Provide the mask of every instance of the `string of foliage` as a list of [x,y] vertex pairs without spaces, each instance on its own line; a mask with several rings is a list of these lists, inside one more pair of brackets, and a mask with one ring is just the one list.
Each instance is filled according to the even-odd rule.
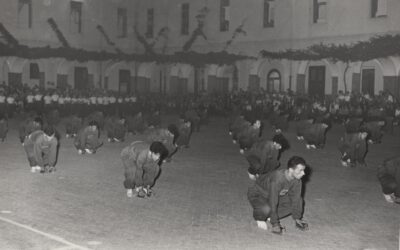
[[197,66],[209,64],[230,65],[239,60],[246,59],[250,57],[234,54],[230,54],[224,51],[220,52],[199,53],[191,51],[187,52],[177,52],[169,55],[152,53],[153,54],[136,54],[118,53],[90,51],[82,49],[78,49],[70,47],[61,47],[57,48],[45,47],[33,47],[33,48],[23,45],[15,47],[6,44],[0,43],[0,56],[14,56],[22,58],[31,59],[58,58],[64,58],[71,61],[76,60],[80,62],[93,61],[104,61],[108,60],[123,61],[149,62],[164,63],[185,63]]
[[293,50],[289,49],[284,51],[274,52],[263,50],[260,53],[263,58],[278,59],[301,60],[314,60],[329,59],[333,61],[353,62],[360,61],[367,61],[378,58],[384,58],[386,57],[400,55],[400,34],[393,35],[387,34],[388,35],[375,36],[366,41],[360,41],[349,45],[343,44],[335,45],[337,44],[323,44],[323,43],[312,45],[305,49],[301,50]]
[[4,38],[8,44],[14,47],[20,46],[19,45],[19,43],[17,39],[15,39],[15,37],[9,33],[7,29],[6,29],[2,23],[0,23],[0,32],[1,34]]
[[59,29],[57,24],[56,23],[53,18],[49,18],[47,21],[51,27],[52,29],[55,33],[58,39],[62,44],[63,47],[70,47],[69,43],[68,42],[62,33]]
[[96,28],[102,35],[106,41],[108,45],[113,46],[115,49],[117,53],[122,53],[122,52],[116,45],[113,41],[112,42],[108,35],[105,31],[102,25],[97,25]]

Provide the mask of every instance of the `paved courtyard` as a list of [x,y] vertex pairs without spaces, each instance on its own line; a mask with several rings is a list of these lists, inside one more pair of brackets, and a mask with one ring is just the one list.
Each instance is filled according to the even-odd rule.
[[[376,175],[376,166],[386,158],[400,154],[400,133],[398,127],[393,135],[385,135],[382,144],[370,146],[365,168],[345,168],[340,165],[337,143],[343,129],[336,125],[328,134],[327,145],[323,150],[306,150],[304,143],[296,140],[293,127],[285,134],[291,143],[291,148],[283,154],[281,161],[285,167],[289,157],[296,154],[304,157],[311,167],[306,184],[304,217],[311,227],[307,233],[296,230],[290,217],[282,219],[282,225],[286,227],[286,232],[282,237],[258,229],[252,218],[252,211],[246,196],[247,189],[251,182],[247,176],[247,165],[237,146],[233,145],[227,131],[227,120],[220,118],[212,118],[210,123],[198,133],[193,134],[190,148],[179,151],[174,157],[172,162],[163,165],[161,175],[154,188],[155,195],[149,199],[127,198],[122,184],[123,170],[119,155],[122,148],[142,136],[129,135],[126,142],[119,144],[106,143],[95,155],[78,155],[73,147],[71,139],[62,138],[56,172],[52,174],[30,174],[24,151],[18,140],[14,121],[6,142],[0,144],[0,249],[22,250],[26,249],[49,250],[84,249],[262,249],[399,249],[400,205],[389,204],[384,201]],[[264,135],[271,137],[270,128],[267,124]]]

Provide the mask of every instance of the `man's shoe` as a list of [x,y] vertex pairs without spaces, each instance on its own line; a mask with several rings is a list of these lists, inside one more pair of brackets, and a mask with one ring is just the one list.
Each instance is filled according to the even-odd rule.
[[85,149],[86,153],[90,154],[94,154],[95,151],[90,149]]
[[383,195],[385,199],[388,203],[394,203],[394,195],[392,194],[383,194]]
[[266,221],[256,221],[257,223],[257,227],[263,230],[268,230],[268,227]]
[[256,175],[255,175],[248,173],[248,175],[250,179],[251,180],[255,181],[256,179]]
[[150,197],[152,195],[153,191],[149,188],[143,188],[143,190],[146,194],[147,197]]
[[131,189],[127,189],[127,197],[131,198],[132,196],[133,198],[133,190]]

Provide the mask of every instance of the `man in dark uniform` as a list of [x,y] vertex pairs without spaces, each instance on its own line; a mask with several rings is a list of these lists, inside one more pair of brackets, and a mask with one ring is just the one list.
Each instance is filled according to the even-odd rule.
[[281,134],[276,134],[271,140],[261,139],[256,142],[249,150],[245,152],[245,157],[249,164],[248,173],[250,179],[255,181],[257,177],[277,169],[280,165],[279,159],[282,152],[289,148],[289,144],[286,138]]
[[33,132],[39,130],[41,130],[43,126],[43,121],[41,117],[37,116],[38,117],[29,117],[24,121],[22,123],[19,127],[19,134],[20,142],[23,143],[24,143],[25,138],[31,134]]
[[177,127],[178,127],[179,136],[178,137],[176,140],[176,143],[178,147],[184,147],[188,148],[189,146],[191,135],[191,123],[189,120],[181,119],[180,119]]
[[135,141],[121,151],[121,156],[125,171],[125,177],[124,186],[127,191],[127,196],[132,198],[134,189],[137,193],[137,197],[143,198],[151,195],[152,191],[151,188],[154,184],[155,180],[159,173],[160,167],[158,161],[166,155],[168,155],[168,151],[162,143],[157,141],[150,143],[139,141]]
[[23,145],[26,152],[31,169],[31,173],[40,172],[51,172],[55,170],[55,166],[57,158],[57,153],[58,141],[55,135],[56,133],[55,129],[50,126],[46,126],[43,131],[39,130],[33,132],[28,136],[26,137]]
[[88,126],[87,126],[80,130],[77,136],[75,137],[74,144],[79,154],[83,154],[87,153],[90,154],[94,154],[98,148],[102,146],[103,142],[100,142],[100,133],[98,123],[95,121],[91,121]]
[[383,162],[383,164],[378,167],[378,172],[377,176],[382,188],[382,191],[386,201],[390,203],[394,203],[400,204],[400,156],[387,159]]
[[3,113],[0,112],[0,141],[3,143],[6,138],[8,130],[8,120]]
[[367,143],[366,138],[367,140],[368,133],[365,129],[361,128],[358,132],[350,134],[346,134],[340,141],[339,149],[342,155],[341,158],[342,165],[346,167],[350,166],[354,167],[358,164],[365,167],[365,157],[367,153]]
[[255,121],[250,124],[252,125],[247,126],[241,131],[238,133],[237,137],[238,143],[239,141],[240,153],[243,155],[244,151],[250,149],[254,143],[258,140],[261,135],[262,128],[261,121],[259,120],[255,120]]
[[256,181],[253,187],[250,187],[248,191],[248,199],[253,209],[253,216],[256,221],[259,228],[266,230],[268,229],[266,220],[269,220],[272,225],[272,232],[281,235],[284,228],[281,225],[279,219],[291,214],[295,222],[296,229],[297,228],[304,231],[308,229],[308,224],[302,220],[303,206],[303,199],[301,195],[302,189],[302,183],[301,178],[305,175],[304,171],[306,167],[306,162],[302,157],[296,156],[292,156],[288,162],[287,169],[279,169],[260,176]]

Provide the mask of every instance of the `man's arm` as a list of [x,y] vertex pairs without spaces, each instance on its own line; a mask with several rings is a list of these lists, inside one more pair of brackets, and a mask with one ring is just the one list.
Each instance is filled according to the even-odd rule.
[[37,140],[35,140],[34,143],[34,148],[33,146],[35,158],[38,165],[38,166],[43,167],[44,165],[44,163],[42,153],[42,149],[40,145],[41,143],[41,139]]
[[302,184],[302,182],[300,181],[296,181],[296,182],[289,191],[288,195],[289,195],[292,205],[292,218],[296,220],[301,219],[303,211],[303,200],[301,196]]
[[58,142],[56,138],[53,138],[50,143],[49,160],[49,166],[54,167],[56,163],[57,152],[57,148]]
[[269,184],[269,198],[271,210],[270,217],[270,221],[272,225],[275,225],[279,224],[278,210],[279,198],[279,182],[276,180],[271,180],[271,181]]
[[135,178],[135,183],[137,187],[142,186],[143,186],[143,182],[144,166],[146,164],[147,158],[147,151],[144,151],[140,152],[135,162],[136,167]]
[[80,131],[78,135],[75,139],[75,142],[74,143],[77,148],[81,150],[84,150],[84,147],[86,143],[86,136],[87,138],[86,132],[87,131],[83,130],[81,131]]

